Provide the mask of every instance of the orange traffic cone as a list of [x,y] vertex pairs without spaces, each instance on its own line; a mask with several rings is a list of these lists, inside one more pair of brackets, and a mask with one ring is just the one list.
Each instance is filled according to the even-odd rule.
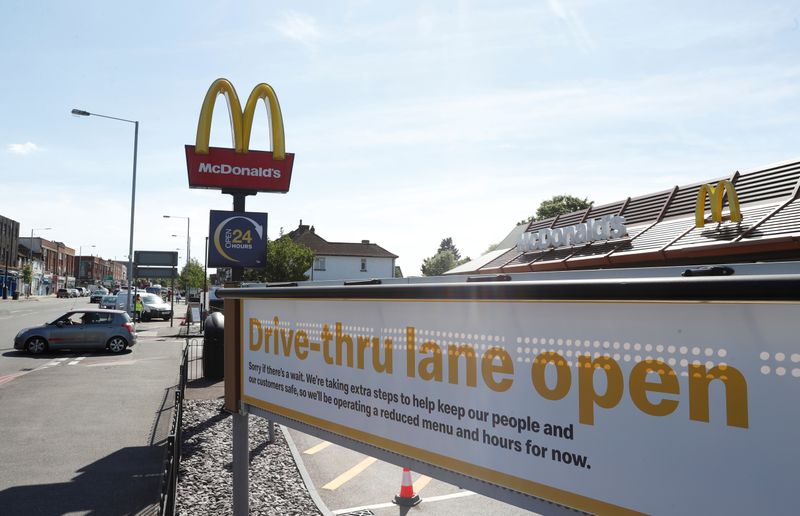
[[409,468],[403,468],[402,481],[399,495],[395,495],[393,502],[400,506],[410,507],[415,506],[421,502],[419,496],[414,493],[412,480],[411,476],[411,472]]

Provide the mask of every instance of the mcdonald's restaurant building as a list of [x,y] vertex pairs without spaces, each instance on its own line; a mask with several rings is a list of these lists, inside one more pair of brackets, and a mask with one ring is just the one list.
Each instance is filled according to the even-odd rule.
[[570,213],[520,226],[507,237],[496,250],[453,270],[447,274],[494,274],[585,269],[647,267],[674,265],[697,265],[773,261],[792,261],[800,259],[800,161],[795,161],[670,189]]

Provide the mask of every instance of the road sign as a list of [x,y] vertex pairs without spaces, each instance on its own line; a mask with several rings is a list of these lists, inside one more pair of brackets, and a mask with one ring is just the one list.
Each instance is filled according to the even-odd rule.
[[139,278],[171,278],[176,276],[176,269],[173,267],[144,267],[136,266],[134,277]]

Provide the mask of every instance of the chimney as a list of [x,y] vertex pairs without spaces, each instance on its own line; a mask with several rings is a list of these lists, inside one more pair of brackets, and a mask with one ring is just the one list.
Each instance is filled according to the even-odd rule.
[[366,245],[370,244],[370,241],[368,240],[362,240],[361,242],[362,244],[366,244]]

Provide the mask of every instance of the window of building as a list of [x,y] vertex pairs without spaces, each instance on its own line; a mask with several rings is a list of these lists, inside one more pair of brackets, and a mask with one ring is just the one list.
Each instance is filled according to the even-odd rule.
[[326,266],[325,257],[315,257],[314,260],[314,264],[313,266],[314,270],[319,271],[324,271],[326,270]]
[[361,272],[367,272],[367,259],[365,258],[361,258]]

